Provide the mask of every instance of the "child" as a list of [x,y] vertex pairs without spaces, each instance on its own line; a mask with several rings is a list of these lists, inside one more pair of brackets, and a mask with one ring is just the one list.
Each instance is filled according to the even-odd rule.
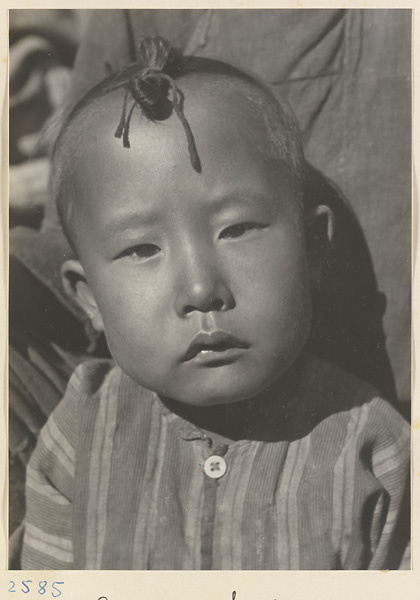
[[90,317],[94,329],[104,331],[115,363],[107,360],[86,362],[73,373],[65,396],[44,429],[27,471],[27,509],[22,568],[86,569],[397,569],[407,545],[409,426],[369,385],[311,355],[308,344],[311,322],[310,288],[320,276],[332,222],[327,206],[302,207],[302,189],[305,167],[296,126],[286,108],[255,78],[227,64],[207,59],[184,58],[158,37],[143,42],[144,64],[131,65],[92,89],[69,115],[54,149],[52,185],[64,229],[79,259],[65,262],[62,271],[66,289]]

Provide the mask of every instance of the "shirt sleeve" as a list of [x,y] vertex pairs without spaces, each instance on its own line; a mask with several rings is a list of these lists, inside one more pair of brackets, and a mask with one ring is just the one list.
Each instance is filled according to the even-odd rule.
[[72,508],[74,481],[76,414],[76,404],[78,381],[79,377],[76,371],[70,380],[65,396],[51,415],[40,434],[38,442],[27,467],[26,490],[26,505],[25,528],[21,563],[23,569],[55,569],[64,570],[73,568],[72,521]]
[[383,492],[373,512],[372,522],[370,530],[373,551],[369,569],[410,569],[410,428],[405,420],[386,402],[377,399],[372,402],[372,412],[375,418],[375,440],[372,444],[371,469],[376,479],[380,482]]

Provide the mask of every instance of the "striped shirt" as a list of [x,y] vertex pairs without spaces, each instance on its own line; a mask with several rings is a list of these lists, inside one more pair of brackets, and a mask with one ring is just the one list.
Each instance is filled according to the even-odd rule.
[[[262,439],[240,440],[213,449],[210,436],[167,410],[156,395],[134,383],[109,361],[89,361],[75,370],[65,395],[42,432],[27,471],[27,508],[22,567],[28,569],[397,569],[407,544],[409,517],[409,426],[386,401],[379,399],[372,388],[334,366],[311,357],[294,393],[291,412],[272,419]],[[209,476],[203,467],[210,456],[221,455],[226,471],[219,479]]]

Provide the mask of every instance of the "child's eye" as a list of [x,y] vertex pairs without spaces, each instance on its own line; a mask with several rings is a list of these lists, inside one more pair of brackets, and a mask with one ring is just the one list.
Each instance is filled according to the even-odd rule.
[[159,247],[153,244],[140,244],[133,247],[127,249],[117,256],[117,258],[130,257],[134,259],[142,260],[146,260],[159,253],[161,250]]
[[249,222],[245,222],[230,226],[223,230],[219,235],[219,239],[232,239],[241,237],[251,231],[265,229],[266,225],[259,223]]

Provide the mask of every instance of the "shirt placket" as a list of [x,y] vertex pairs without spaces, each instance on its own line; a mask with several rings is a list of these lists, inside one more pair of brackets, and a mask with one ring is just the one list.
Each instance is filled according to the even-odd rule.
[[221,479],[225,474],[227,470],[227,465],[225,457],[229,448],[228,444],[221,444],[215,448],[204,462],[203,474],[204,478],[203,489],[204,497],[201,530],[201,570],[211,570],[213,565],[213,543],[218,489]]

